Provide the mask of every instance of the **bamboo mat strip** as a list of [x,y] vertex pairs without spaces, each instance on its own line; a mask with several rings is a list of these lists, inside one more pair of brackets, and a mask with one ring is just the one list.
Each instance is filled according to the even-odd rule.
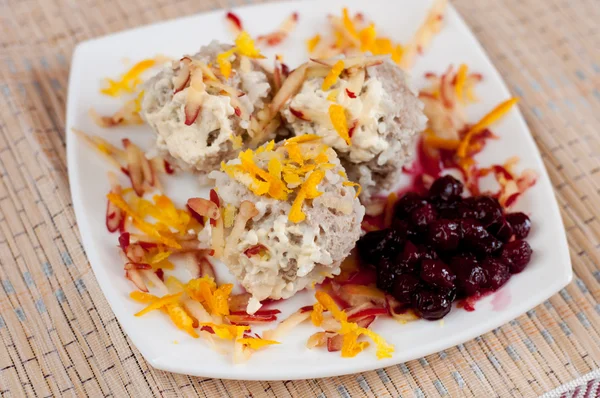
[[[280,382],[244,382],[197,378],[163,372],[149,367],[121,329],[93,277],[80,242],[68,188],[64,129],[66,92],[71,54],[77,42],[131,27],[208,10],[245,4],[241,1],[209,0],[109,0],[104,2],[52,0],[0,1],[0,341],[0,397],[94,396],[117,397],[129,396],[334,397],[366,396],[377,397],[483,397],[579,396],[597,394],[600,358],[600,221],[597,216],[600,203],[600,62],[600,4],[594,0],[559,0],[453,1],[486,50],[514,93],[522,98],[520,105],[539,147],[553,183],[567,231],[575,274],[574,282],[540,306],[493,331],[464,344],[418,360],[372,372],[327,379]],[[568,392],[578,386],[571,381],[585,384],[574,392]]]

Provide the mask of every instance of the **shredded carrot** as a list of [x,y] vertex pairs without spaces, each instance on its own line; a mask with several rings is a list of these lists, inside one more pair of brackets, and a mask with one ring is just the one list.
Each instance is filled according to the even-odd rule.
[[518,102],[518,98],[512,98],[503,102],[486,115],[478,122],[472,126],[462,140],[457,150],[457,154],[459,158],[465,158],[467,154],[467,150],[470,142],[473,137],[481,132],[501,118]]
[[107,79],[109,87],[101,89],[101,93],[115,97],[121,94],[121,90],[129,93],[133,92],[135,88],[142,81],[139,77],[142,73],[156,64],[156,59],[146,59],[137,63],[128,71],[122,76],[120,80]]
[[359,37],[361,44],[361,51],[363,52],[368,51],[372,49],[375,43],[377,35],[375,26],[372,22],[369,26],[363,29],[359,33]]
[[207,310],[213,315],[230,315],[228,301],[233,285],[231,284],[224,284],[218,287],[212,278],[207,276],[191,280],[186,284],[184,288],[187,294],[194,300],[204,304]]
[[238,341],[236,342],[243,344],[248,347],[255,350],[269,345],[280,344],[279,342],[272,340],[263,339],[259,338],[241,338],[236,340]]
[[344,311],[339,309],[339,308],[333,299],[330,295],[323,291],[316,291],[315,297],[321,306],[329,311],[335,319],[341,322],[343,321],[347,321],[347,315]]
[[329,114],[331,122],[333,126],[336,131],[344,140],[348,145],[351,145],[348,126],[344,108],[338,104],[332,104],[329,108]]
[[312,53],[317,45],[318,45],[321,39],[321,36],[318,34],[311,38],[312,39],[307,40],[307,48],[309,53]]
[[130,292],[130,298],[140,303],[147,304],[151,303],[159,299],[158,297],[149,293],[144,292],[137,290]]
[[323,313],[324,307],[318,302],[313,305],[313,309],[311,315],[311,319],[312,323],[316,326],[320,326],[322,324],[323,318]]
[[308,142],[316,140],[320,140],[321,138],[320,136],[313,134],[304,134],[306,135],[302,135],[294,137],[288,139],[284,142],[284,146],[288,146],[292,143],[296,143],[300,144],[301,143]]
[[154,301],[148,306],[134,315],[137,317],[142,316],[154,310],[160,309],[170,304],[177,303],[183,293],[180,293],[169,295],[164,296]]
[[463,90],[464,92],[465,85],[467,78],[468,70],[468,66],[465,64],[461,64],[456,75],[455,91],[457,99],[463,102],[464,97]]
[[233,48],[217,55],[217,63],[219,66],[221,74],[227,79],[230,77],[232,70],[232,65],[229,59],[235,52],[235,48]]
[[174,303],[166,305],[166,311],[173,323],[180,329],[186,332],[195,338],[199,337],[195,331],[193,327],[194,321],[192,317],[187,313],[181,305]]
[[365,341],[360,342],[356,340],[361,336],[358,332],[354,331],[343,335],[343,340],[341,352],[341,357],[355,357],[359,353],[369,346],[369,343]]
[[302,185],[292,205],[288,218],[291,222],[298,223],[302,221],[307,217],[302,210],[303,203],[305,199],[313,199],[323,194],[316,189],[318,185],[326,174],[320,170],[315,170],[310,174]]
[[117,194],[111,192],[106,196],[112,203],[123,211],[132,218],[135,226],[143,232],[158,239],[162,243],[169,247],[180,249],[182,247],[177,241],[160,233],[160,231],[153,225],[145,221],[143,217],[133,210],[125,201],[122,197]]
[[451,150],[456,150],[461,142],[455,139],[445,139],[437,136],[432,132],[430,130],[429,134],[427,131],[423,136],[423,141],[426,147],[438,149]]
[[256,48],[254,41],[248,33],[244,31],[242,31],[235,40],[236,50],[239,54],[252,58],[265,58],[260,54],[260,50]]
[[322,86],[322,90],[325,91],[329,90],[337,81],[340,75],[344,69],[344,63],[342,60],[338,60],[333,66],[324,80]]
[[211,328],[218,337],[229,340],[240,338],[244,332],[250,330],[250,326],[241,326],[221,324],[209,323],[199,323],[200,327],[205,326]]
[[352,186],[356,188],[356,192],[355,197],[357,197],[360,195],[362,188],[360,184],[355,182],[349,181],[345,181],[341,184],[344,186]]
[[288,218],[291,222],[297,223],[301,222],[305,220],[306,216],[302,211],[302,207],[303,203],[306,198],[306,193],[300,190],[295,198],[289,213]]
[[347,8],[343,8],[342,13],[342,22],[344,27],[352,37],[358,38],[358,34],[355,27],[353,22],[349,16],[349,13]]
[[370,338],[377,346],[377,355],[379,359],[383,358],[390,357],[394,350],[394,347],[386,342],[381,336],[371,330],[359,326],[355,323],[347,321],[347,314],[337,306],[332,298],[326,293],[322,291],[317,291],[315,297],[319,303],[326,309],[330,311],[334,319],[340,322],[342,328],[337,332],[345,337],[342,346],[342,357],[351,357],[356,355],[369,345],[356,341],[360,335],[364,335]]

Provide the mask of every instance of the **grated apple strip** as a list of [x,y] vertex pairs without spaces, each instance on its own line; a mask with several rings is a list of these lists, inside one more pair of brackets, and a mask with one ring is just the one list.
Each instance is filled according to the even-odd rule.
[[224,251],[225,255],[229,255],[235,248],[239,241],[241,236],[245,229],[247,222],[259,213],[255,206],[251,202],[247,201],[243,201],[240,205],[239,211],[236,216],[234,224],[228,237],[227,238]]

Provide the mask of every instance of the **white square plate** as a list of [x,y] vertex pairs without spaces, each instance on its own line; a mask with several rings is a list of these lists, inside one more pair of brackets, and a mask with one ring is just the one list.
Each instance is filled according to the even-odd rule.
[[[479,301],[474,312],[455,309],[446,317],[443,327],[440,322],[419,321],[403,325],[387,319],[377,321],[373,328],[397,348],[392,358],[377,361],[373,348],[351,359],[320,349],[305,349],[306,338],[316,330],[310,325],[301,325],[279,345],[256,353],[247,364],[233,365],[231,357],[223,357],[210,349],[203,341],[194,339],[178,330],[158,311],[141,318],[132,316],[141,307],[127,297],[133,286],[124,277],[123,264],[116,248],[117,236],[107,233],[104,217],[108,188],[106,173],[111,167],[71,132],[72,126],[101,136],[116,144],[125,136],[145,148],[150,148],[152,136],[147,126],[104,130],[96,126],[87,115],[91,106],[103,114],[111,114],[121,106],[121,101],[101,95],[99,89],[103,77],[118,76],[125,69],[123,58],[134,61],[160,54],[176,57],[196,52],[198,48],[214,39],[229,42],[233,39],[224,22],[224,11],[216,11],[157,24],[111,35],[80,44],[75,51],[70,78],[67,115],[68,161],[73,202],[86,253],[103,291],[124,330],[151,365],[159,369],[192,375],[230,379],[265,380],[318,378],[370,370],[403,362],[436,352],[466,341],[500,326],[547,299],[571,280],[572,271],[564,229],[549,179],[536,146],[520,113],[514,110],[493,129],[501,138],[490,145],[478,158],[483,165],[502,162],[511,156],[519,156],[521,167],[534,168],[539,174],[538,183],[520,199],[516,209],[531,215],[533,226],[529,241],[535,252],[531,264],[498,292]],[[254,35],[270,32],[294,10],[300,13],[299,25],[290,39],[265,54],[271,57],[275,51],[284,54],[286,61],[292,68],[306,59],[305,39],[326,28],[326,13],[340,13],[343,6],[362,12],[377,25],[379,31],[399,42],[407,42],[425,15],[432,1],[387,0],[331,0],[325,1],[301,1],[250,6],[234,10],[242,19],[247,30]],[[449,64],[467,63],[472,70],[483,73],[484,81],[476,88],[481,101],[469,109],[469,120],[476,121],[497,104],[509,97],[509,92],[498,73],[473,35],[455,10],[450,6],[444,28],[425,55],[418,60],[412,73],[419,88],[424,84],[423,74],[427,71],[443,72]],[[197,185],[191,176],[166,180],[166,191],[181,207],[189,197],[207,194],[207,190]],[[279,305],[282,319],[301,306],[314,303],[312,292],[303,292]]]

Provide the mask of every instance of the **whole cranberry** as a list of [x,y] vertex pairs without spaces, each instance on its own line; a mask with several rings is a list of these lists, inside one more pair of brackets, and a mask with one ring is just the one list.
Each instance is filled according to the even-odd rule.
[[430,224],[428,236],[430,243],[439,250],[446,251],[453,251],[458,247],[461,237],[459,225],[456,221],[445,219],[439,219]]
[[486,238],[481,240],[474,245],[474,250],[479,253],[485,255],[490,255],[498,251],[502,248],[503,244],[501,241],[490,235]]
[[403,250],[399,253],[398,257],[397,257],[399,261],[402,261],[414,266],[420,261],[421,255],[419,248],[413,243],[410,240],[405,243]]
[[424,259],[432,260],[436,260],[438,259],[438,255],[435,249],[429,246],[422,244],[418,246],[419,256],[421,260],[426,260]]
[[489,196],[478,196],[473,201],[472,207],[475,211],[476,219],[486,226],[490,225],[496,222],[502,218],[503,214],[502,209],[497,199]]
[[470,253],[463,253],[453,257],[450,262],[449,265],[452,270],[456,274],[462,273],[463,270],[469,270],[478,264],[476,257]]
[[410,215],[410,219],[411,223],[415,226],[417,230],[421,232],[426,231],[429,224],[436,219],[437,215],[436,211],[432,205],[427,203],[413,210]]
[[457,219],[477,219],[478,215],[477,211],[474,208],[474,197],[469,197],[458,203],[456,213],[457,211]]
[[502,242],[491,235],[489,233],[485,228],[482,223],[471,219],[467,219],[465,220],[461,220],[460,223],[462,233],[463,241],[466,247],[472,249],[481,254],[489,254],[493,253],[501,248]]
[[511,226],[517,239],[523,239],[527,237],[530,231],[531,227],[531,222],[529,217],[523,213],[518,212],[516,213],[511,213],[506,215],[506,220]]
[[473,219],[460,219],[460,228],[463,240],[470,246],[480,240],[487,238],[489,235],[483,224]]
[[453,219],[459,219],[459,202],[440,202],[438,206],[437,202],[434,206],[438,213],[438,218]]
[[486,278],[487,282],[486,287],[494,291],[498,289],[507,282],[510,278],[511,274],[508,266],[499,259],[488,257],[483,262],[481,266],[484,270],[486,274]]
[[418,230],[410,223],[406,220],[395,218],[393,221],[392,228],[397,231],[398,234],[409,240],[418,240],[420,235]]
[[425,199],[418,194],[414,192],[408,192],[401,198],[396,202],[394,212],[395,217],[400,219],[404,219],[408,218],[413,211],[417,208],[427,203]]
[[513,228],[510,223],[505,219],[507,218],[502,218],[497,222],[488,227],[488,231],[493,234],[496,238],[505,243],[509,241],[513,235]]
[[438,198],[442,200],[446,201],[458,198],[462,194],[463,190],[463,184],[459,181],[450,175],[446,175],[435,180],[429,190],[429,196],[432,198]]
[[403,248],[404,240],[400,232],[392,229],[386,229],[382,230],[369,232],[360,238],[356,245],[359,256],[364,263],[376,266],[382,258],[390,258],[396,255]]
[[457,291],[456,287],[451,287],[453,288],[447,288],[437,289],[438,292],[444,295],[451,304],[456,298],[457,296]]
[[444,293],[434,292],[430,290],[420,290],[413,294],[412,304],[416,312],[422,319],[433,320],[441,319],[450,312],[452,303]]
[[529,244],[523,240],[515,240],[504,245],[500,258],[503,262],[509,266],[511,273],[515,274],[521,272],[531,260],[532,250]]
[[387,258],[383,258],[380,262],[377,269],[376,280],[376,284],[379,289],[386,292],[391,292],[395,281],[398,275],[400,275],[400,270],[393,261]]
[[420,282],[418,278],[410,274],[401,274],[396,277],[394,282],[393,287],[392,293],[395,299],[402,303],[410,303],[413,295],[417,290],[420,286]]
[[399,259],[399,255],[396,259],[395,265],[399,273],[404,273],[411,274],[416,273],[418,272],[419,264],[417,263],[410,263],[406,261]]
[[461,291],[465,296],[471,296],[481,292],[486,285],[487,281],[485,272],[482,267],[478,265],[475,265],[469,268],[464,268],[458,271],[457,274],[456,283]]
[[455,275],[448,265],[439,260],[423,260],[421,264],[421,269],[420,276],[422,280],[431,285],[441,288],[450,288],[454,287]]

